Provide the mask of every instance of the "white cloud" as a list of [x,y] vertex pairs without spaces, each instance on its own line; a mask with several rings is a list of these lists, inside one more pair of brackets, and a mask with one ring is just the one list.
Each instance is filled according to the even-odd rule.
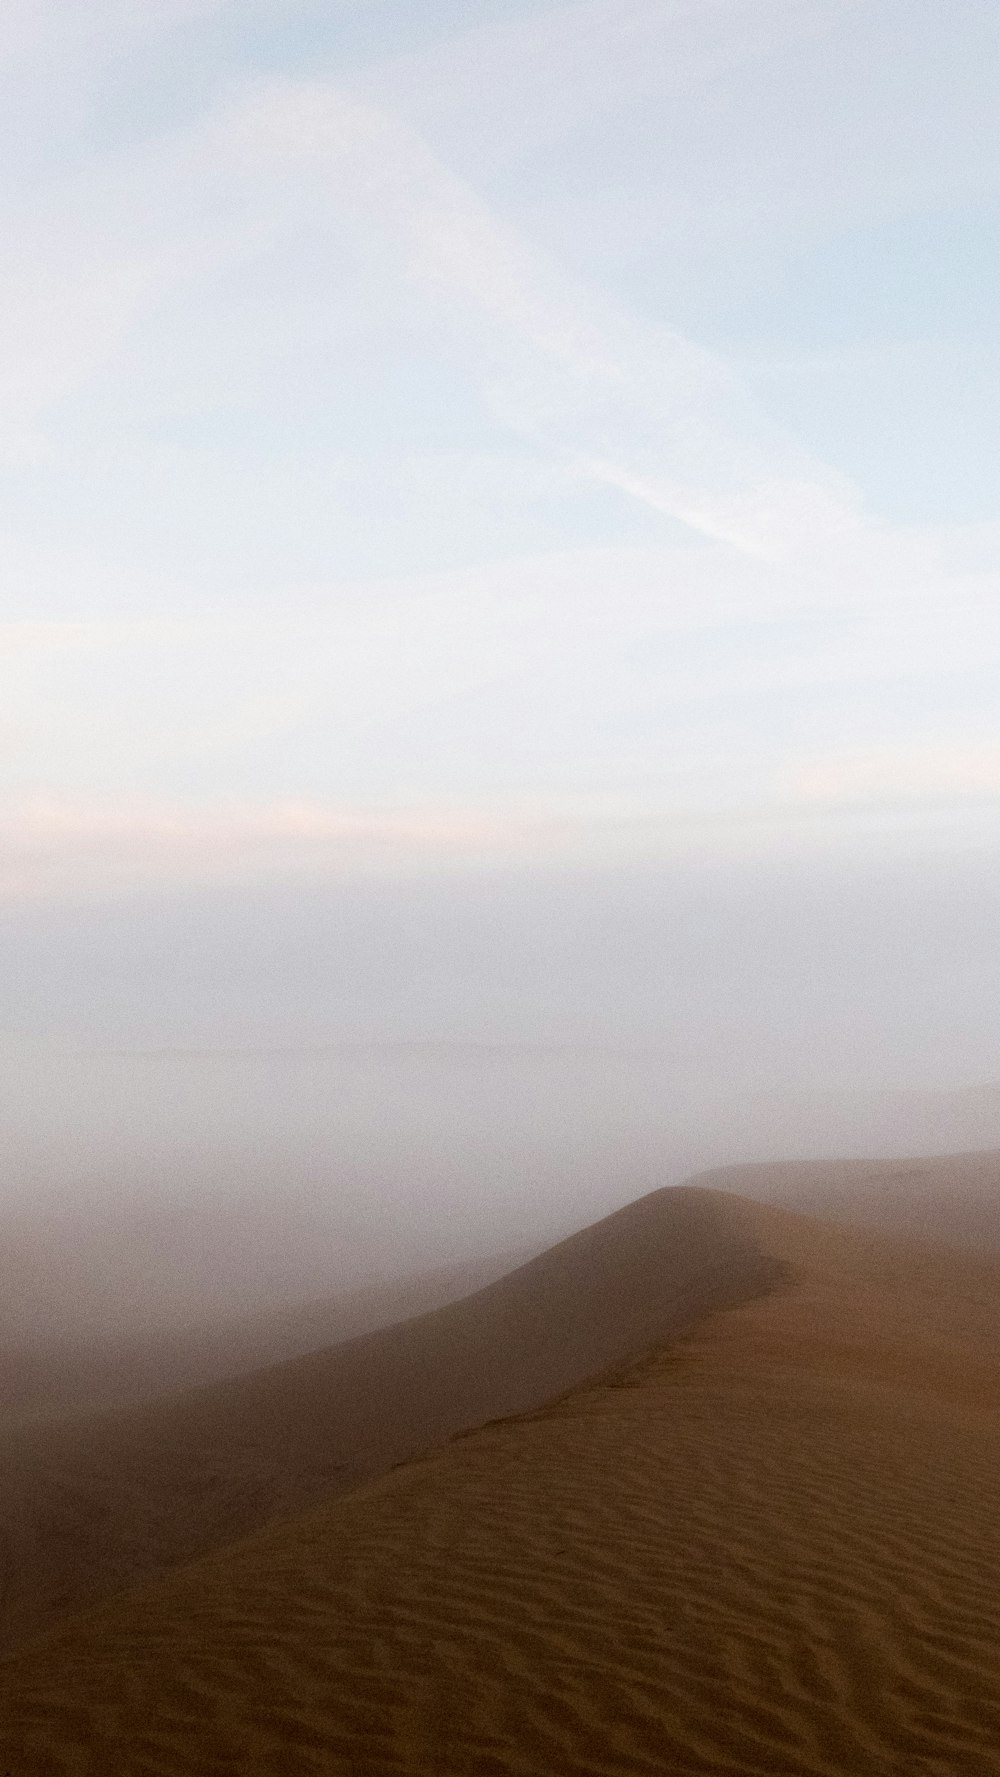
[[646,329],[571,282],[539,250],[519,238],[399,120],[328,85],[269,87],[235,108],[220,134],[250,166],[307,170],[328,180],[326,196],[397,241],[407,276],[436,295],[458,331],[471,330],[485,389],[497,413],[515,429],[552,450],[584,476],[604,480],[708,535],[761,555],[779,557],[811,538],[857,527],[856,497],[849,485],[776,433],[726,363],[675,333]]
[[74,651],[91,644],[94,638],[95,626],[83,623],[47,622],[27,621],[0,623],[0,659],[27,654],[34,655],[62,654],[67,651]]
[[58,54],[65,58],[75,57],[79,68],[81,51],[100,49],[106,54],[119,54],[128,42],[151,37],[221,10],[227,0],[142,0],[140,5],[132,0],[5,0],[0,13],[0,47],[7,58]]
[[[40,888],[62,874],[113,887],[189,871],[359,868],[374,846],[414,859],[454,842],[457,854],[617,832],[624,847],[680,821],[788,818],[937,784],[936,796],[990,780],[990,744],[964,742],[960,690],[1000,656],[997,530],[915,533],[864,521],[854,489],[772,427],[727,361],[668,328],[651,328],[564,274],[551,256],[507,222],[398,115],[329,84],[262,81],[140,149],[92,159],[14,217],[15,268],[0,291],[0,376],[10,456],[25,463],[49,439],[30,524],[4,548],[6,609],[32,618],[3,627],[7,878]],[[302,415],[337,416],[336,354],[387,360],[384,426],[352,448],[350,415],[333,449]],[[419,445],[423,392],[446,358],[489,411],[475,444]],[[402,541],[387,577],[347,559],[351,525],[357,533],[396,528]],[[419,357],[414,449],[395,443],[394,373]],[[758,43],[750,11],[733,4],[709,9],[741,55]],[[587,520],[602,498],[615,518],[604,534],[652,538],[646,545],[585,546]],[[912,750],[926,687],[939,687],[935,747]],[[547,500],[579,503],[564,530],[524,515]],[[299,333],[288,292],[325,317],[327,333]],[[659,29],[649,7],[630,9],[622,43]],[[776,30],[814,10],[776,5],[766,16]],[[669,7],[670,29],[699,29],[694,11]],[[447,571],[414,572],[424,560],[460,561]],[[582,9],[614,36],[610,10]],[[112,611],[136,613],[132,623],[96,621]],[[369,422],[361,384],[356,430]]]
[[816,804],[874,805],[904,803],[956,803],[1000,800],[1000,741],[991,739],[964,743],[947,740],[937,745],[920,743],[859,750],[845,750],[801,764],[787,774],[786,783],[791,795]]
[[195,810],[185,804],[36,798],[0,807],[0,898],[8,901],[89,897],[184,885],[328,876],[378,867],[392,870],[490,859],[538,847],[539,837],[561,826],[518,811],[485,814],[476,810],[382,810],[343,808],[304,800],[241,806],[228,803]]
[[858,6],[857,0],[704,0],[575,0],[570,4],[542,5],[519,17],[476,25],[431,46],[379,65],[367,83],[370,95],[400,106],[409,115],[460,134],[465,152],[483,149],[491,160],[512,158],[626,103],[654,94],[662,98],[697,89],[722,74],[820,31]]
[[[761,236],[773,245],[788,230],[807,239],[855,219],[914,214],[924,208],[997,195],[998,118],[995,103],[995,23],[989,3],[946,11],[930,0],[578,0],[479,25],[374,69],[364,89],[371,99],[398,109],[451,157],[488,175],[520,175],[519,207],[534,209],[524,166],[552,177],[551,150],[562,149],[560,227],[572,216],[571,237],[589,228],[602,251],[639,234],[682,254],[702,235],[719,240],[733,272],[733,255]],[[635,130],[636,113],[644,145],[625,178],[601,176],[600,154],[606,149],[616,169],[624,163],[620,139]],[[659,99],[659,128],[645,100]]]
[[46,408],[85,383],[109,357],[155,284],[157,265],[140,257],[107,258],[89,263],[72,258],[66,264],[55,242],[53,251],[32,263],[23,253],[0,276],[0,459],[12,463],[39,461],[47,449],[40,425]]
[[508,227],[399,120],[328,85],[271,83],[121,164],[112,160],[54,190],[11,237],[15,269],[0,288],[0,447],[13,462],[43,454],[47,412],[116,362],[136,328],[172,290],[202,286],[281,244],[289,224],[328,235],[333,217],[390,248],[399,277],[438,308],[445,351],[458,358],[500,421],[579,477],[603,482],[707,535],[774,559],[857,526],[856,498],[850,486],[777,433],[726,363],[676,333],[645,328],[563,275],[547,256]]

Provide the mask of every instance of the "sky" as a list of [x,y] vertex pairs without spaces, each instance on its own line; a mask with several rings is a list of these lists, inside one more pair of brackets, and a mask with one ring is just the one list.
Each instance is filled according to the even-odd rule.
[[1,0],[0,17],[0,863],[2,1045],[210,1046],[430,1039],[691,1044],[730,1067],[755,1065],[942,1081],[1000,1073],[995,1024],[1000,845],[1000,340],[995,317],[1000,255],[1000,49],[994,0],[509,0],[142,0]]

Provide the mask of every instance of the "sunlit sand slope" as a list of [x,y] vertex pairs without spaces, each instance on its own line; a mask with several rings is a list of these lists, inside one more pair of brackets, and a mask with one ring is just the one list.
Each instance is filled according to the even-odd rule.
[[712,1315],[659,1351],[537,1413],[491,1425],[303,1517],[173,1574],[146,1592],[108,1603],[0,1667],[0,1762],[22,1777],[112,1772],[128,1777],[236,1777],[236,1773],[443,1777],[461,1773],[759,1777],[985,1777],[1000,1771],[1000,1268],[968,1258],[885,1243],[721,1196],[714,1203],[733,1238],[757,1240],[792,1270],[770,1295]]
[[815,1214],[907,1236],[1000,1253],[1000,1150],[892,1160],[851,1160],[749,1164],[716,1169],[698,1175],[694,1183]]
[[231,1540],[276,1514],[290,1515],[315,1499],[347,1488],[488,1418],[539,1406],[581,1379],[645,1350],[712,1306],[741,1299],[772,1284],[779,1267],[759,1250],[752,1230],[736,1229],[710,1193],[683,1190],[656,1193],[562,1243],[484,1290],[431,1313],[318,1353],[155,1404],[82,1421],[10,1428],[0,1452],[0,1640],[7,1648],[72,1609]]

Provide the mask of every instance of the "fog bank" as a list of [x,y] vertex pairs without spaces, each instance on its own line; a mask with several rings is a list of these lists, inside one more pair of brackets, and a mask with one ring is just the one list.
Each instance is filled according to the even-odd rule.
[[1000,1144],[1000,1058],[995,1009],[1000,1000],[998,873],[990,856],[860,854],[738,860],[612,869],[472,872],[248,888],[8,910],[1,980],[7,1023],[0,1072],[3,1143],[0,1337],[5,1341],[171,1326],[324,1294],[452,1261],[544,1243],[651,1189],[705,1167],[755,1159],[929,1153]]
[[1,1336],[5,1341],[151,1330],[331,1293],[463,1258],[542,1244],[649,1190],[706,1166],[745,1160],[847,1154],[928,1153],[1000,1144],[1000,1087],[954,1093],[773,1090],[693,1079],[662,1053],[430,1045],[274,1053],[120,1055],[7,1062],[2,1076],[8,1135]]

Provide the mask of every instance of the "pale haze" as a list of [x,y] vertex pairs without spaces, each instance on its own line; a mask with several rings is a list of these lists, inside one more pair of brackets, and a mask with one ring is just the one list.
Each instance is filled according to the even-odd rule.
[[986,0],[578,0],[574,3],[8,0],[0,8],[0,898],[0,1076],[11,1325],[162,1318],[308,1294],[471,1254],[520,1252],[698,1167],[751,1158],[1000,1146],[1000,335],[1000,125],[996,4]]

